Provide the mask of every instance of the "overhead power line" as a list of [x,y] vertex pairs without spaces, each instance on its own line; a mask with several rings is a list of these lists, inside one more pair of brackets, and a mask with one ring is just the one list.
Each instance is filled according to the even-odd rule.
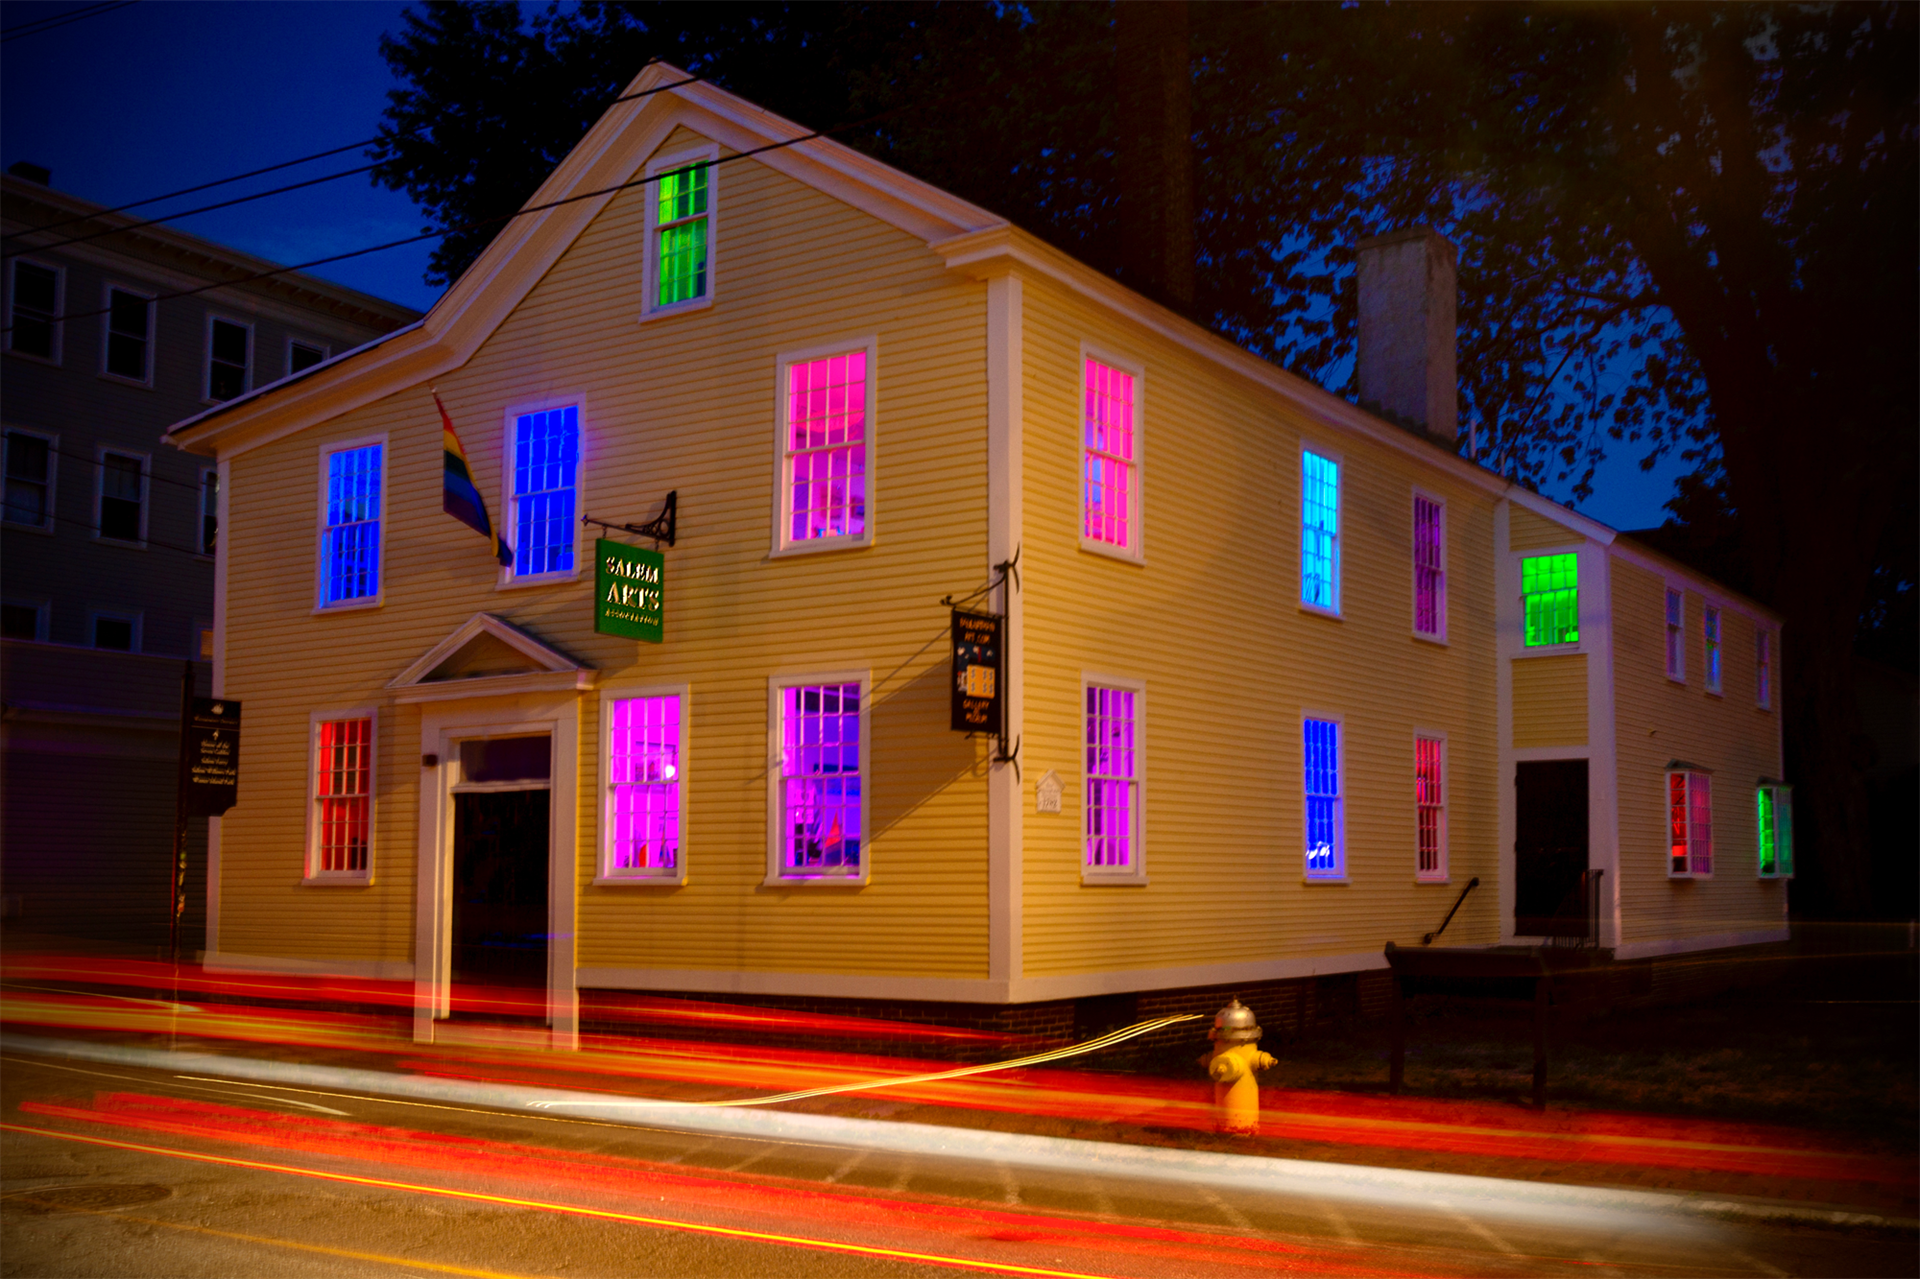
[[83,8],[29,21],[0,29],[0,43],[10,42],[16,39],[38,34],[91,17],[103,16],[107,13],[130,6],[138,0],[106,0]]

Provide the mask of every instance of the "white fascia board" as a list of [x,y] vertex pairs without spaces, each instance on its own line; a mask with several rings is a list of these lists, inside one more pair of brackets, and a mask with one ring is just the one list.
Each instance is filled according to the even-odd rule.
[[1618,535],[1617,531],[1599,521],[1576,512],[1556,502],[1516,485],[1509,496],[1515,503],[1544,518],[1568,528],[1580,537],[1594,541],[1604,546],[1612,546]]

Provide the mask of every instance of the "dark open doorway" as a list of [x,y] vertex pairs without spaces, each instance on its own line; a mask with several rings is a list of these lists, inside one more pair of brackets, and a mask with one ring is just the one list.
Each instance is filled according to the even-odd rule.
[[[529,789],[455,793],[454,798],[454,840],[451,927],[452,1013],[526,1016],[543,1008],[548,969],[549,791]],[[517,988],[530,1001],[525,1009],[505,1009],[480,994],[484,988]]]
[[1521,936],[1582,937],[1589,931],[1586,892],[1589,845],[1588,762],[1584,760],[1523,761],[1516,765],[1515,934]]

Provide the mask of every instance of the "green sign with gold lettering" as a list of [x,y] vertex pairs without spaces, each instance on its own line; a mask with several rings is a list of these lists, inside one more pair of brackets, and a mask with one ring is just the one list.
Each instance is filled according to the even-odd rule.
[[596,580],[595,630],[599,633],[633,638],[657,644],[663,641],[663,555],[656,550],[632,547],[601,537],[595,544]]

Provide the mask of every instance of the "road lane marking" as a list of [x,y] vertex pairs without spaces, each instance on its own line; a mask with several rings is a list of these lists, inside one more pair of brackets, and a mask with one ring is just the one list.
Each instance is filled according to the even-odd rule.
[[1221,1197],[1211,1187],[1199,1186],[1202,1198],[1231,1225],[1249,1234],[1257,1235],[1261,1233],[1251,1220]]
[[1490,1244],[1497,1250],[1509,1256],[1518,1257],[1525,1255],[1509,1243],[1482,1224],[1465,1213],[1453,1208],[1440,1205],[1436,1205],[1478,1237]]
[[856,1151],[851,1157],[844,1161],[831,1173],[824,1178],[824,1184],[836,1184],[853,1171],[873,1153],[870,1148]]
[[1350,1244],[1361,1244],[1361,1238],[1348,1219],[1334,1204],[1326,1200],[1316,1199],[1312,1201],[1324,1214],[1330,1220],[1341,1239]]
[[1790,1272],[1778,1268],[1745,1252],[1735,1251],[1730,1254],[1736,1259],[1751,1266],[1757,1271],[1774,1279],[1787,1279]]

